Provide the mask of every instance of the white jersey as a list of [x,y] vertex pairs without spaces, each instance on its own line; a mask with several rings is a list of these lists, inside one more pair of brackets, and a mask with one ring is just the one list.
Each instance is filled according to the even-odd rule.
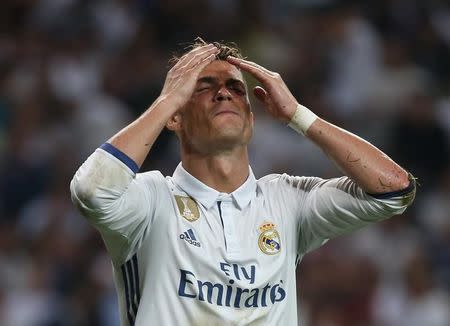
[[113,262],[114,278],[118,295],[122,325],[285,325],[297,325],[296,278],[296,265],[307,252],[320,246],[329,239],[402,212],[412,199],[413,188],[385,199],[379,199],[367,194],[347,177],[327,180],[316,178],[272,174],[256,180],[251,170],[245,183],[231,194],[221,193],[207,186],[188,173],[180,163],[172,177],[163,177],[159,171],[137,173],[137,165],[123,153],[107,143],[92,154],[76,173],[71,184],[73,201],[87,218],[100,232]]

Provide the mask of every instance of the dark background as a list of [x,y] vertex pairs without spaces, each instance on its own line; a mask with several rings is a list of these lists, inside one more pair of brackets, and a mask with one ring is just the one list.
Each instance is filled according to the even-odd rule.
[[[0,324],[13,326],[100,325],[118,325],[117,305],[109,259],[99,236],[70,204],[69,183],[77,168],[95,148],[143,112],[155,99],[161,90],[171,55],[199,35],[208,41],[235,41],[248,59],[280,73],[298,100],[322,117],[360,135],[380,148],[415,175],[420,183],[415,203],[405,214],[333,241],[306,257],[298,269],[299,319],[309,326],[449,326],[450,266],[450,7],[447,1],[373,0],[369,1],[295,0],[270,1],[206,0],[195,1],[107,0],[99,1],[77,0],[2,0],[0,8]],[[327,158],[306,139],[272,119],[253,101],[256,120],[255,134],[250,149],[253,169],[257,177],[274,172],[331,177],[340,175]],[[179,159],[177,140],[169,133],[164,131],[141,170],[158,169],[170,176]],[[249,85],[254,86],[256,81],[248,79]]]

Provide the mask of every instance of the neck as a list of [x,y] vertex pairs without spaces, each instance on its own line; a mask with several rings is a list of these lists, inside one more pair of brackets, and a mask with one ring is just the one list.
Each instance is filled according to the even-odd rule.
[[219,192],[230,193],[240,187],[246,180],[249,174],[249,164],[247,148],[246,146],[241,146],[229,152],[214,154],[186,153],[188,152],[182,150],[182,164],[186,171],[205,184]]

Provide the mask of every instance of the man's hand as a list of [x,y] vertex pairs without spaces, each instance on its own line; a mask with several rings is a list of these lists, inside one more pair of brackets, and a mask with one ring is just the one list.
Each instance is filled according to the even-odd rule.
[[214,60],[219,51],[216,46],[210,44],[193,49],[184,55],[168,73],[161,94],[158,98],[141,116],[112,137],[107,141],[112,145],[124,153],[130,158],[140,167],[144,161],[155,141],[170,118],[177,111],[184,106],[191,96],[195,88],[198,76],[204,67]]
[[195,88],[198,76],[202,69],[214,60],[219,51],[217,47],[212,44],[209,44],[204,46],[198,47],[185,54],[170,70],[167,75],[163,89],[161,93],[160,98],[165,100],[173,105],[174,112],[184,106],[190,98]]
[[281,77],[278,73],[272,72],[261,66],[253,62],[229,56],[227,59],[228,62],[249,73],[261,83],[263,87],[259,86],[255,87],[253,91],[256,98],[263,103],[265,107],[273,117],[285,123],[289,123],[295,112],[298,105],[297,101],[288,88]]

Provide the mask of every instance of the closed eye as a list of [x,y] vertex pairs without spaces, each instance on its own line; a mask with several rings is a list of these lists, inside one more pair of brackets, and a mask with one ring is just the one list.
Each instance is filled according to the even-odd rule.
[[237,86],[232,86],[231,89],[232,90],[238,94],[241,95],[245,95],[246,91],[245,92],[245,88],[235,85]]
[[235,79],[231,79],[227,81],[227,85],[230,90],[234,92],[238,95],[241,96],[246,95],[246,88],[243,82],[239,80]]
[[210,89],[210,87],[208,86],[201,86],[203,87],[198,87],[196,90],[196,92],[200,92],[205,91]]

